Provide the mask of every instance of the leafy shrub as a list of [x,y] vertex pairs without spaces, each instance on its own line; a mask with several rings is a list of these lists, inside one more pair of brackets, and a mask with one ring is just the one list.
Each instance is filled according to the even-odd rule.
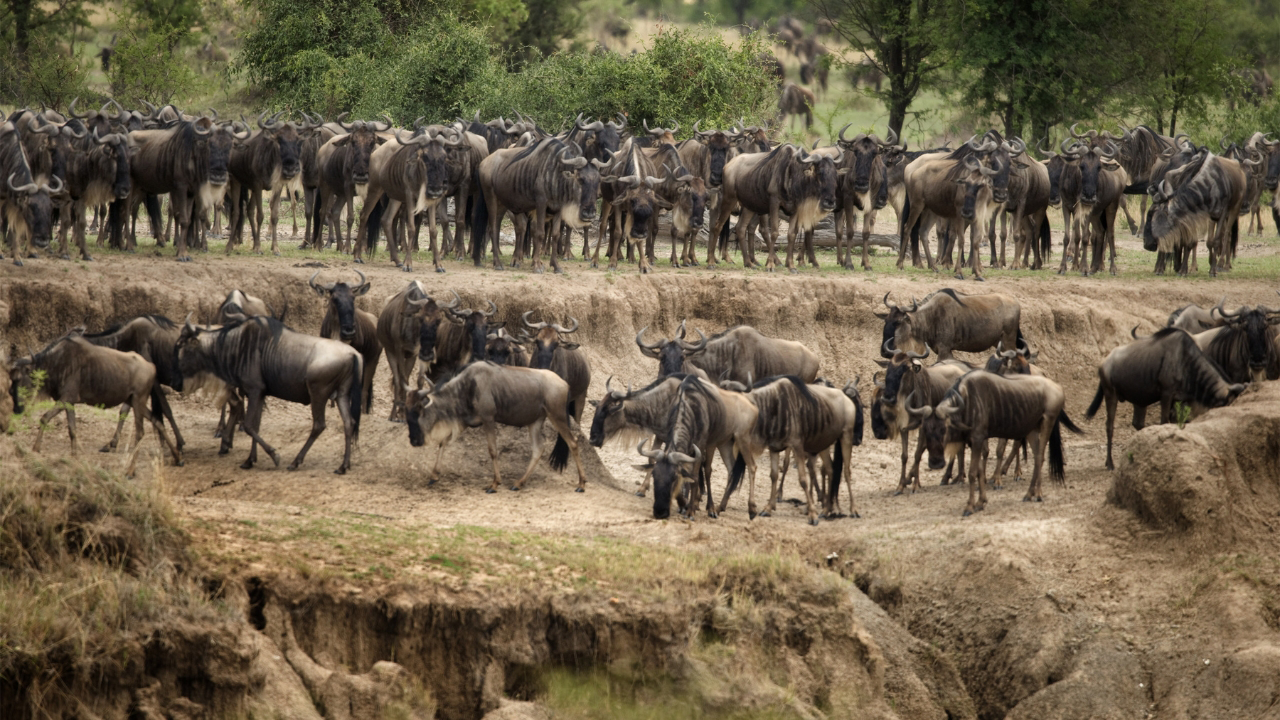
[[55,108],[66,108],[73,98],[92,95],[86,88],[88,72],[85,62],[79,57],[70,54],[50,35],[40,34],[32,37],[25,64],[17,57],[15,48],[10,47],[6,61],[0,64],[0,86],[10,102],[19,105],[38,105],[42,103]]
[[143,100],[159,105],[172,101],[175,97],[188,94],[196,84],[196,77],[191,67],[177,50],[177,46],[188,33],[188,29],[178,28],[146,29],[136,25],[126,25],[116,45],[109,75],[113,95],[118,101],[131,106],[140,106]]

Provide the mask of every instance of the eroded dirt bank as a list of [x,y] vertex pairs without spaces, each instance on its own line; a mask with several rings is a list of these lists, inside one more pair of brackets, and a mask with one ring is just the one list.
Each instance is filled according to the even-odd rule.
[[[468,717],[544,691],[529,667],[601,667],[622,677],[661,675],[700,689],[701,703],[769,709],[781,694],[798,699],[786,712],[837,716],[855,694],[864,710],[907,717],[1235,717],[1266,714],[1277,696],[1277,556],[1269,536],[1280,507],[1273,425],[1280,409],[1270,388],[1187,426],[1132,433],[1125,408],[1117,424],[1117,482],[1102,468],[1105,438],[1100,420],[1087,425],[1088,436],[1067,438],[1068,484],[1039,504],[1021,504],[1022,480],[995,494],[986,512],[962,522],[963,489],[937,486],[934,472],[918,495],[895,497],[898,445],[870,439],[854,452],[855,498],[864,517],[808,528],[796,510],[749,522],[741,496],[719,520],[653,522],[648,500],[635,497],[632,447],[587,452],[589,491],[575,496],[569,480],[540,466],[525,492],[484,496],[489,468],[481,440],[467,435],[446,453],[440,482],[426,486],[427,453],[409,447],[403,426],[391,424],[384,362],[352,475],[332,476],[342,449],[332,423],[299,472],[237,469],[245,445],[220,458],[210,437],[217,416],[207,399],[183,398],[173,404],[189,440],[186,468],[164,468],[164,484],[224,586],[224,597],[287,656],[287,635],[318,668],[306,692],[374,674],[377,661],[395,661],[438,698],[440,717]],[[509,324],[535,307],[553,318],[577,317],[593,369],[593,398],[611,374],[634,385],[654,377],[653,363],[635,350],[634,335],[643,325],[669,334],[683,318],[710,333],[740,322],[810,345],[832,380],[871,377],[882,325],[872,314],[886,291],[902,301],[951,284],[923,276],[806,275],[801,277],[668,272],[649,277],[587,273],[547,278],[487,271],[421,277],[430,291],[457,290],[468,305],[492,298]],[[92,330],[140,313],[209,318],[227,290],[236,286],[288,309],[288,323],[301,330],[318,329],[322,307],[304,282],[314,270],[278,260],[240,259],[183,266],[150,258],[112,259],[89,269],[33,262],[22,276],[0,269],[0,298],[10,309],[3,342],[39,344],[82,322]],[[562,564],[592,590],[516,597],[524,573],[551,574],[560,564],[526,567],[503,560],[450,567],[442,558],[471,559],[489,540],[479,539],[445,553],[422,537],[463,525],[526,538],[622,542],[708,563],[744,552],[767,554],[848,578],[861,590],[805,592],[809,578],[751,606],[768,608],[748,623],[726,615],[724,597],[753,597],[742,585],[711,583],[683,598],[615,598],[608,574],[571,551]],[[1136,326],[1148,333],[1186,302],[1266,303],[1274,290],[1267,282],[1153,280],[1123,285],[1104,279],[1032,277],[956,285],[963,292],[1005,292],[1023,303],[1023,327],[1045,370],[1068,390],[1068,412],[1080,423],[1096,382],[1096,363]],[[300,443],[310,422],[305,407],[272,403],[262,427],[289,452]],[[407,281],[402,272],[364,267],[375,288],[362,302],[372,311]],[[502,472],[514,478],[527,460],[527,439],[513,431],[502,435]],[[365,530],[336,532],[327,524],[350,521],[402,539],[373,553]],[[107,439],[115,424],[104,416],[81,423],[82,448]],[[738,678],[719,653],[751,658],[772,671]],[[45,455],[67,451],[61,424],[46,436]],[[33,430],[19,427],[14,441],[29,444]]]

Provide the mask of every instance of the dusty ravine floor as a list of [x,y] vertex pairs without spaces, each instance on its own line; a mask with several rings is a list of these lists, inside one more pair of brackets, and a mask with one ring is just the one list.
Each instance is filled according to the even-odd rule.
[[[1101,359],[1114,347],[1162,326],[1170,311],[1186,303],[1277,304],[1275,280],[1196,276],[1188,279],[994,274],[983,284],[918,273],[824,271],[796,277],[664,268],[650,276],[592,271],[577,265],[563,276],[477,270],[458,262],[438,276],[422,256],[412,277],[396,270],[382,256],[362,268],[374,286],[360,304],[374,313],[411,278],[420,279],[432,294],[454,290],[472,307],[492,298],[510,328],[527,309],[548,320],[575,316],[592,365],[592,399],[602,396],[606,378],[638,386],[653,378],[656,364],[638,353],[633,336],[646,325],[651,337],[672,332],[682,319],[710,334],[741,322],[808,345],[822,358],[822,375],[840,384],[859,375],[866,400],[883,324],[873,316],[886,292],[901,302],[943,287],[1009,294],[1022,304],[1022,327],[1045,369],[1067,392],[1067,412],[1088,434],[1066,437],[1067,487],[1048,485],[1044,503],[1022,503],[1026,480],[1009,481],[977,516],[961,519],[966,489],[938,486],[939,472],[925,471],[921,493],[894,497],[900,445],[870,437],[853,453],[854,499],[861,517],[805,525],[802,509],[786,502],[775,517],[747,520],[745,487],[719,519],[653,521],[651,499],[635,497],[638,457],[630,446],[583,451],[589,482],[586,494],[574,494],[572,469],[558,476],[541,463],[523,492],[483,493],[491,475],[482,437],[469,433],[445,452],[440,481],[427,485],[432,452],[410,447],[404,425],[387,422],[390,399],[385,359],[378,370],[373,413],[364,418],[352,473],[332,475],[341,457],[341,427],[335,411],[300,471],[289,473],[263,456],[254,470],[238,469],[248,447],[242,434],[230,456],[220,457],[212,435],[218,415],[209,398],[173,396],[173,406],[187,440],[185,468],[164,468],[165,485],[198,540],[233,573],[246,576],[278,569],[270,529],[322,518],[352,518],[402,529],[472,526],[553,536],[609,538],[712,555],[749,548],[791,554],[849,577],[907,630],[952,658],[980,717],[1261,717],[1280,708],[1280,593],[1280,555],[1266,534],[1216,544],[1143,521],[1107,500],[1114,474],[1106,471],[1104,417],[1083,421]],[[191,264],[176,264],[167,257],[108,255],[89,265],[37,259],[22,269],[0,263],[0,299],[8,305],[4,342],[38,347],[79,323],[95,331],[134,315],[152,312],[208,320],[227,291],[237,287],[288,310],[288,325],[316,333],[323,307],[305,283],[316,268],[299,258],[197,256]],[[308,563],[356,578],[435,582],[439,574],[418,559],[381,563],[356,551],[316,546]],[[261,427],[288,464],[311,424],[307,408],[271,400]],[[507,482],[518,476],[529,456],[524,432],[502,434],[501,470]],[[115,428],[111,413],[84,413],[78,428],[82,450],[102,446]],[[1135,436],[1125,406],[1117,418],[1115,456],[1121,465]],[[52,456],[70,449],[62,421],[46,433],[44,452]],[[326,256],[323,279],[354,279],[353,264]],[[24,426],[13,441],[30,444],[35,430]],[[726,471],[716,467],[716,493],[722,492]],[[786,496],[801,495],[792,472]],[[159,454],[149,430],[144,452]]]

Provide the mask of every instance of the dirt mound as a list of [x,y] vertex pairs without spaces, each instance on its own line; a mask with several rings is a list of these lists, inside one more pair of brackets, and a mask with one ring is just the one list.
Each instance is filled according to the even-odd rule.
[[1180,429],[1175,425],[1152,426],[1137,434],[1118,457],[1118,470],[1108,500],[1135,513],[1144,523],[1194,545],[1199,552],[1263,544],[1273,546],[1280,516],[1280,386],[1270,383],[1241,396],[1232,406],[1212,410]]

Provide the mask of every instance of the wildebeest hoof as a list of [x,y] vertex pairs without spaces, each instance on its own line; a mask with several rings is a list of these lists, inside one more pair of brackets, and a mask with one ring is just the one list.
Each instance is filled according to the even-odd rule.
[[16,258],[14,260],[14,265],[20,267],[24,265],[23,263],[20,259]]
[[772,513],[768,510],[765,510],[759,513],[760,518],[761,517],[771,517]]
[[435,268],[435,272],[440,273],[444,273],[446,272],[445,268],[438,266]]
[[182,257],[178,258],[178,262],[191,262],[192,258],[189,256],[184,256],[186,257]]
[[1035,497],[1035,502],[1039,503],[1043,502],[1043,498],[1041,497],[1037,497],[1036,499]]
[[99,452],[103,453],[107,453],[111,452],[114,448],[109,444],[102,447]]
[[185,460],[179,460],[174,463],[175,468],[176,467],[184,467],[185,465]]
[[583,493],[585,492],[585,488],[581,487],[577,487],[576,489],[575,487],[575,492],[579,493]]
[[519,491],[520,487],[517,485],[513,484],[509,489],[514,492]]
[[981,276],[974,276],[973,280],[980,282],[985,282],[985,278]]
[[69,254],[64,253],[58,257],[62,260],[70,260],[70,258]]
[[900,496],[904,494],[904,490],[900,487],[894,494],[893,492],[893,496],[896,497]]
[[1032,502],[1033,499],[1029,496],[1026,496],[1023,498],[1023,502]]
[[254,463],[246,459],[240,466],[241,469],[246,470],[253,468]]
[[94,261],[94,258],[90,255],[86,254],[82,256],[82,260],[86,262],[90,262]]
[[645,493],[646,494],[644,490],[640,490],[635,493],[636,496],[641,498],[645,497]]
[[962,517],[968,517],[972,515],[973,511],[970,511],[972,510],[966,508],[962,514]]
[[276,257],[280,257],[281,255],[281,253],[277,250],[278,251],[273,251],[273,255]]
[[812,526],[817,526],[819,523],[819,519],[816,517],[813,517],[809,518],[808,523]]
[[353,259],[354,262],[358,264],[364,264],[364,260],[360,257],[357,257]]
[[296,471],[299,467],[295,464],[291,463],[288,467],[287,465],[287,470],[291,472]]
[[496,488],[492,487],[488,487],[484,490],[486,494],[492,494],[496,493]]
[[412,272],[412,267],[406,264],[404,265],[400,265],[400,267],[402,271],[407,273]]
[[853,519],[861,519],[861,515],[857,512],[856,511],[847,516]]
[[229,448],[224,447],[219,449],[218,454],[220,456],[226,455],[230,453],[230,448]]
[[[275,466],[275,467],[279,467],[281,462],[278,454],[272,453],[271,457]],[[296,466],[292,468],[292,469],[296,469]]]

